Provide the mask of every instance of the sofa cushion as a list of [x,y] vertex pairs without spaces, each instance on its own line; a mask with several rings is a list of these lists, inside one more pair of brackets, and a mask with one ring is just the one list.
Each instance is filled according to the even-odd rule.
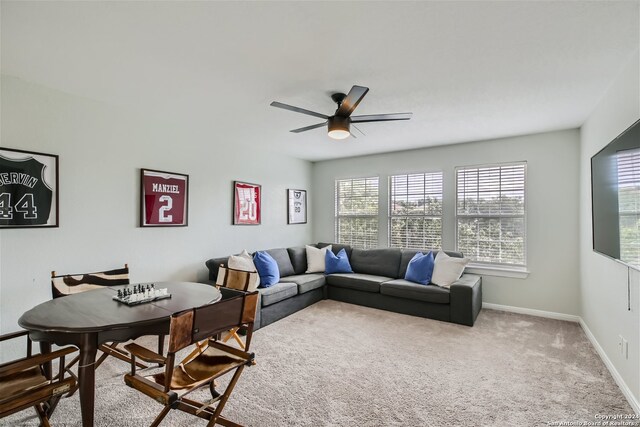
[[404,279],[418,284],[427,285],[430,283],[434,267],[434,254],[430,251],[426,254],[419,252],[413,257],[408,266]]
[[306,273],[325,273],[325,256],[327,251],[331,250],[331,246],[320,249],[306,244],[305,248],[307,256],[307,268]]
[[[397,278],[405,278],[407,268],[409,263],[415,254],[419,252],[426,253],[430,251],[428,250],[402,249],[401,254],[400,268]],[[464,256],[461,252],[449,251],[443,251],[448,255],[452,257],[461,258]],[[439,250],[432,250],[435,257]]]
[[294,274],[294,269],[289,256],[287,249],[281,248],[274,249],[270,249],[265,251],[274,258],[278,266],[280,277],[290,276]]
[[272,286],[278,283],[280,278],[278,266],[274,258],[266,252],[259,251],[254,254],[254,263],[260,277],[260,287],[264,288]]
[[305,247],[292,247],[287,249],[294,271],[294,275],[304,274],[307,268],[307,262],[306,251]]
[[325,274],[340,273],[354,273],[350,265],[345,249],[341,249],[336,256],[330,251],[326,251],[325,256]]
[[401,256],[401,250],[397,248],[373,249],[364,250],[353,248],[350,259],[351,267],[355,273],[360,273],[377,276],[382,276],[392,278],[397,278],[398,274]]
[[298,288],[298,293],[303,294],[310,291],[314,289],[320,288],[325,285],[325,278],[324,274],[314,273],[309,274],[295,275],[286,277],[281,279],[282,282],[291,282],[297,284]]
[[332,246],[332,252],[337,255],[340,250],[344,249],[350,259],[352,251],[353,250],[351,246],[342,244],[332,243],[321,243],[323,242],[316,244],[317,249],[318,248],[322,248],[328,246]]
[[448,304],[450,300],[450,290],[433,285],[423,285],[415,283],[402,279],[394,280],[382,283],[380,287],[380,291],[382,294],[404,298],[434,303]]
[[436,255],[435,264],[431,281],[433,284],[444,287],[448,287],[462,276],[466,265],[469,263],[469,259],[463,258],[450,257],[445,252],[441,251]]
[[339,273],[326,276],[326,284],[338,287],[354,289],[362,291],[377,293],[380,292],[380,284],[387,281],[392,280],[392,278],[388,277],[355,273]]
[[298,294],[298,288],[296,284],[292,282],[280,282],[267,288],[260,288],[257,290],[261,293],[262,306],[265,307],[296,295]]

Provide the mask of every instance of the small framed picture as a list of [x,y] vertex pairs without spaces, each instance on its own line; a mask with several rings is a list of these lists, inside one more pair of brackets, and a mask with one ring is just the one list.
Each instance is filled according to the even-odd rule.
[[0,228],[20,228],[59,227],[58,156],[54,155],[13,149],[0,148]]
[[261,222],[261,186],[256,184],[234,181],[234,206],[233,225],[259,225]]
[[141,169],[141,227],[182,226],[188,226],[188,201],[189,179],[188,175],[169,172],[146,169]]
[[289,189],[287,190],[288,204],[288,224],[303,224],[307,223],[307,190]]

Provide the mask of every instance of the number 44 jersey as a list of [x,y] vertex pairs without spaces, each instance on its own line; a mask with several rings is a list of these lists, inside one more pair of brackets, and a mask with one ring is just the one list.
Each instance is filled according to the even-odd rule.
[[20,159],[10,159],[0,156],[0,204],[0,225],[46,225],[50,215],[53,191],[44,181],[43,176],[45,165],[32,158]]

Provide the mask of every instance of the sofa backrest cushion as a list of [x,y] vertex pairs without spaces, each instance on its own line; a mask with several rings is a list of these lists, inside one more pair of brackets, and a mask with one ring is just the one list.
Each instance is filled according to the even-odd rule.
[[278,248],[274,249],[270,249],[265,251],[273,258],[274,258],[278,266],[280,277],[284,277],[293,275],[295,273],[294,268],[291,262],[287,249],[283,248]]
[[340,244],[334,243],[319,243],[315,245],[315,246],[320,249],[327,246],[331,245],[332,247],[332,252],[336,255],[341,251],[339,250],[345,249],[346,254],[350,260],[353,248],[351,246],[347,245]]
[[208,259],[205,263],[209,271],[209,280],[216,282],[217,278],[219,266],[222,264],[227,265],[228,257],[222,257],[218,258]]
[[292,247],[287,249],[294,272],[295,275],[304,274],[307,268],[307,260],[306,251],[305,247]]
[[350,260],[351,266],[354,272],[359,273],[388,277],[393,278],[397,278],[401,259],[401,250],[397,248],[373,249],[361,249],[353,248]]
[[[430,251],[432,251],[435,258],[439,250],[428,250],[402,249],[401,256],[400,266],[397,278],[402,279],[405,277],[407,268],[409,263],[413,257],[418,252],[427,253]],[[452,257],[462,258],[463,256],[462,252],[448,251],[443,251],[448,255]]]

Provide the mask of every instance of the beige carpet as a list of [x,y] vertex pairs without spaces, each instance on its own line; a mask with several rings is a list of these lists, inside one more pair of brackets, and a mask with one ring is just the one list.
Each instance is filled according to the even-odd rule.
[[[224,412],[228,418],[249,426],[518,426],[544,425],[556,421],[596,421],[595,414],[629,414],[633,412],[578,324],[484,309],[473,328],[326,300],[256,332],[253,345],[258,365],[245,370]],[[124,385],[121,374],[128,368],[125,363],[110,358],[109,364],[98,368],[96,426],[147,426],[161,408],[159,404]],[[76,395],[61,402],[52,420],[54,426],[79,426],[79,403]],[[162,426],[202,426],[206,421],[172,410]],[[33,410],[29,410],[0,421],[0,425],[37,425]]]

